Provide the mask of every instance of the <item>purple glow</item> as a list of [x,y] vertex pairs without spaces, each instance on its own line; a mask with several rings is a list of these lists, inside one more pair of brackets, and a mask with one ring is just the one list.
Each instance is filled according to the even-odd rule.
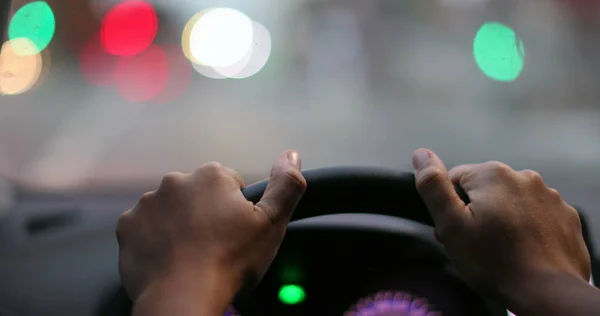
[[347,312],[343,316],[443,316],[440,312],[433,311],[433,306],[429,304],[427,300],[422,298],[414,298],[409,294],[401,292],[380,292],[373,296],[362,299]]
[[224,316],[239,316],[239,315],[236,310],[232,307],[229,307],[227,311],[225,312]]

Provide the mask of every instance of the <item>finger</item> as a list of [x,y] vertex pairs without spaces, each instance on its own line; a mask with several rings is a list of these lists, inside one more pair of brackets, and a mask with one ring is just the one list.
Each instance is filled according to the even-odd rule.
[[448,173],[452,183],[458,185],[460,184],[462,178],[467,174],[471,172],[476,165],[474,164],[464,164],[462,165],[456,166],[450,169]]
[[264,194],[261,200],[255,205],[258,209],[266,214],[272,222],[289,221],[294,210],[297,204],[300,200],[306,189],[307,184],[301,172],[301,162],[298,153],[294,151],[285,151],[277,160],[272,168],[268,184]]
[[416,186],[428,209],[431,214],[440,236],[445,234],[445,227],[456,227],[462,225],[468,218],[469,214],[465,209],[465,204],[460,198],[456,192],[445,167],[441,159],[431,151],[426,149],[417,149],[413,155],[413,165],[416,170]]
[[116,225],[115,230],[117,241],[119,245],[122,245],[125,238],[125,236],[131,229],[132,224],[133,220],[133,212],[131,208],[120,215],[117,221]]
[[244,185],[243,179],[239,173],[232,169],[224,166],[221,163],[213,161],[205,164],[199,168],[195,170],[191,175],[191,179],[194,181],[216,181],[225,179],[229,183],[233,184],[236,189],[241,189]]
[[235,184],[239,185],[239,188],[243,188],[245,186],[244,181],[242,177],[238,172],[233,169],[226,167],[225,166],[224,170],[228,175],[232,177],[232,179],[237,183]]

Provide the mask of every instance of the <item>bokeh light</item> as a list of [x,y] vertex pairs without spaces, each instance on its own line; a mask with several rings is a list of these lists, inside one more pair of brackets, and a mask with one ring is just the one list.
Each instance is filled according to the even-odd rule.
[[166,85],[169,74],[169,63],[165,52],[159,46],[153,45],[140,54],[133,56],[119,58],[115,68],[115,82],[118,92],[126,101],[133,102],[144,102],[149,101],[155,98],[162,92]]
[[209,8],[201,11],[195,14],[186,24],[182,33],[181,42],[182,46],[182,50],[187,59],[188,59],[193,63],[197,64],[200,62],[194,58],[191,53],[191,42],[190,44],[191,34],[192,30],[201,18],[208,12],[209,12],[215,8]]
[[[184,46],[188,44],[192,62],[213,67],[225,67],[230,66],[240,61],[248,52],[251,48],[253,37],[253,33],[252,20],[244,14],[239,11],[228,8],[216,8],[207,10],[196,16],[189,21],[193,23],[191,29],[185,28],[190,34],[184,33]],[[189,40],[185,38],[189,36]]]
[[244,67],[234,75],[229,77],[240,79],[247,78],[256,74],[262,70],[268,61],[271,55],[272,43],[271,35],[268,29],[260,23],[253,21],[253,44],[251,54],[249,59]]
[[175,100],[181,96],[187,88],[191,81],[192,67],[187,59],[182,53],[178,46],[168,46],[163,49],[166,55],[168,64],[168,76],[166,84],[163,90],[154,98],[150,101],[153,103],[165,104]]
[[79,55],[79,59],[80,69],[85,80],[90,84],[94,86],[103,86],[112,85],[114,82],[114,70],[118,57],[107,53],[102,47],[99,33],[98,33],[87,41],[83,46]]
[[518,38],[514,30],[508,26],[495,22],[489,22],[482,25],[475,37],[473,47],[473,52],[475,60],[479,68],[485,75],[494,80],[504,82],[510,82],[516,80],[522,72],[524,65],[525,50],[522,40]]
[[12,40],[22,38],[28,38],[34,45],[34,49],[30,49],[26,51],[21,51],[17,50],[16,53],[23,55],[24,54],[32,55],[38,53],[46,48],[51,41],[55,33],[55,16],[50,6],[45,1],[35,1],[25,5],[16,11],[10,22],[8,30],[8,37]]
[[41,58],[40,73],[37,79],[32,87],[27,91],[33,91],[40,87],[44,85],[49,76],[51,68],[52,68],[51,51],[48,47],[41,52],[39,54]]
[[226,79],[229,78],[225,76],[216,71],[213,67],[203,65],[195,63],[192,63],[193,69],[198,73],[208,78],[215,79]]
[[24,51],[29,52],[38,48],[33,42],[27,38],[18,38],[7,41],[3,44],[0,53],[0,95],[17,95],[29,91],[35,85],[41,74],[42,70],[42,57],[40,53],[23,55],[19,53]]
[[158,19],[157,14],[153,6],[149,3],[138,0],[130,0],[116,5],[106,14],[102,21],[101,28],[101,41],[104,48],[110,54],[121,56],[132,56],[140,53],[146,49],[153,43],[158,31]]
[[246,54],[238,61],[230,66],[218,67],[213,67],[196,62],[192,59],[194,69],[199,73],[209,78],[216,79],[232,78],[239,79],[247,78],[256,74],[261,71],[270,58],[272,46],[271,35],[267,28],[263,25],[255,21],[252,21],[252,44]]
[[251,48],[242,59],[235,63],[229,66],[223,67],[211,67],[216,73],[225,78],[231,78],[235,76],[241,72],[248,64],[251,58],[253,53],[253,51]]

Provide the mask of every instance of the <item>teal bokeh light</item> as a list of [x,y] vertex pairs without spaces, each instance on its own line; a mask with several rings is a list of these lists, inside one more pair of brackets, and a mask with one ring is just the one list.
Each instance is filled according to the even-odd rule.
[[45,1],[36,1],[27,4],[22,7],[15,13],[10,22],[8,30],[9,39],[13,40],[19,38],[26,38],[35,44],[37,49],[33,52],[17,52],[20,54],[35,54],[44,50],[51,41],[55,33],[55,16],[50,6]]
[[514,30],[508,26],[495,22],[487,22],[481,26],[475,37],[473,47],[473,52],[475,60],[479,68],[485,75],[494,80],[504,82],[511,82],[517,79],[520,75],[524,66],[525,49],[522,40],[518,38]]

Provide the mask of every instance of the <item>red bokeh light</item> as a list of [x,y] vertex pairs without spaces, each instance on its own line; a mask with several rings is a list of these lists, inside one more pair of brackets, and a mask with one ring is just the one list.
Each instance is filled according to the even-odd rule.
[[86,42],[81,50],[79,57],[79,61],[82,74],[88,83],[95,86],[105,86],[113,84],[114,72],[114,68],[117,61],[118,57],[109,54],[103,50],[100,40],[100,34],[97,34]]
[[154,45],[136,56],[123,57],[119,58],[115,68],[114,77],[118,92],[126,100],[132,102],[144,102],[149,101],[155,98],[162,92],[166,85],[169,74],[169,63],[166,53],[159,47]]
[[101,28],[101,39],[102,45],[107,52],[114,55],[123,56],[132,56],[140,53],[149,47],[153,42],[157,34],[158,28],[158,18],[155,10],[151,4],[140,0],[130,0],[116,5],[106,14],[102,21]]
[[192,68],[190,61],[185,57],[179,46],[169,46],[164,49],[167,56],[169,72],[165,88],[162,91],[156,98],[152,99],[152,103],[158,103],[163,104],[171,102],[181,96],[188,86],[191,80]]

